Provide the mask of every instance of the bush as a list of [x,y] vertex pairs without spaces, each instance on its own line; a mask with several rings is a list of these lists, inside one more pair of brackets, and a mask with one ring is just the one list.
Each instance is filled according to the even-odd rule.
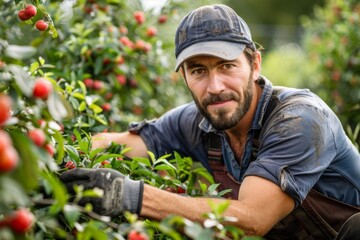
[[293,43],[290,43],[270,51],[263,54],[263,59],[262,74],[271,80],[274,85],[278,85],[290,87],[303,88],[309,88],[314,91],[318,85],[318,80],[314,65],[308,61],[306,52],[299,46]]
[[[142,11],[139,1],[110,0],[97,3],[93,0],[35,3],[37,14],[29,18],[26,14],[20,17],[26,21],[19,20],[17,14],[28,6],[30,1],[15,1],[5,0],[0,3],[0,15],[4,20],[0,26],[0,214],[0,239],[124,239],[139,234],[145,239],[185,239],[212,239],[243,238],[244,234],[240,229],[224,226],[222,222],[235,220],[222,216],[229,202],[215,206],[209,201],[212,211],[204,216],[206,224],[203,226],[178,216],[171,216],[159,222],[139,218],[135,214],[125,213],[121,216],[112,219],[92,213],[91,206],[80,206],[69,197],[62,183],[58,181],[58,174],[74,167],[95,168],[113,168],[136,179],[143,179],[147,184],[179,194],[194,196],[221,196],[224,192],[217,192],[211,176],[204,168],[194,166],[190,158],[182,157],[176,153],[156,158],[149,151],[149,158],[135,158],[130,161],[123,155],[130,150],[123,146],[114,144],[104,149],[92,149],[91,135],[96,132],[124,129],[129,120],[158,115],[181,100],[181,90],[173,91],[178,84],[177,76],[168,75],[168,57],[165,49],[171,45],[157,37],[155,27],[160,35],[162,25],[166,24],[164,16],[170,19],[180,6],[176,4],[167,5],[158,17]],[[95,191],[78,188],[77,197],[100,195]],[[42,20],[49,25],[40,31],[35,28],[37,20]]]
[[315,19],[304,19],[304,25],[306,29],[307,36],[305,39],[305,46],[310,55],[308,60],[317,67],[320,74],[320,83],[318,89],[319,94],[326,100],[338,115],[344,125],[348,125],[353,129],[360,121],[360,117],[359,113],[360,107],[360,93],[358,90],[360,86],[360,49],[359,45],[360,37],[360,3],[356,0],[341,1],[337,0],[328,0],[324,8],[317,8],[315,12]]

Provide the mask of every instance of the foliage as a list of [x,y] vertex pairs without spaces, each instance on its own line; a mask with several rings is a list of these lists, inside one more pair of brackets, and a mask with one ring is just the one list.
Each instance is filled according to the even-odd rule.
[[[63,185],[57,178],[60,173],[74,167],[95,168],[113,168],[135,179],[143,179],[148,184],[180,195],[220,197],[227,192],[218,192],[210,174],[203,167],[195,167],[191,159],[175,153],[157,158],[149,151],[149,158],[126,158],[127,146],[113,144],[104,149],[92,149],[91,134],[103,131],[122,129],[131,120],[160,114],[181,100],[181,90],[174,92],[173,88],[178,84],[177,77],[168,75],[168,57],[165,50],[170,44],[157,36],[153,30],[149,36],[148,29],[158,24],[157,34],[161,34],[161,28],[167,21],[158,22],[160,15],[171,19],[182,4],[169,2],[157,16],[142,11],[140,3],[135,1],[111,0],[96,2],[92,0],[66,1],[19,1],[5,0],[0,3],[0,14],[3,20],[0,25],[0,120],[0,239],[126,239],[133,229],[153,239],[181,239],[185,238],[192,239],[239,239],[246,238],[240,229],[221,225],[226,221],[233,220],[222,216],[228,203],[221,205],[210,204],[212,211],[204,215],[205,226],[177,216],[171,216],[159,222],[139,218],[134,214],[126,213],[114,219],[98,215],[91,210],[91,206],[79,206],[76,201],[83,196],[99,196],[97,190],[84,190],[79,186],[76,199],[71,199]],[[38,13],[27,21],[20,21],[16,15],[29,4],[35,4]],[[25,218],[23,229],[14,230],[8,219],[20,210]],[[34,26],[35,22],[41,19],[49,24],[46,31],[37,31]],[[34,89],[39,80],[48,84],[35,94]],[[5,159],[13,159],[12,165],[4,165]],[[35,130],[37,134],[29,134]]]
[[[314,65],[307,60],[307,55],[304,51],[300,46],[293,43],[294,44],[288,44],[272,50],[263,52],[262,74],[268,78],[275,85],[299,88],[306,88],[315,89],[318,85],[318,80],[317,73],[315,70]],[[299,71],[299,66],[301,66],[301,71]]]
[[285,0],[270,0],[264,1],[244,0],[240,1],[236,0],[226,0],[225,2],[229,4],[248,24],[252,32],[253,40],[261,44],[266,50],[273,50],[283,45],[290,43],[301,44],[302,35],[305,29],[301,27],[300,16],[305,15],[311,17],[313,16],[313,6],[323,6],[326,0],[305,0],[297,2],[297,4],[293,4],[293,2]]
[[358,90],[360,86],[360,47],[359,49],[360,33],[358,30],[360,26],[360,3],[356,0],[341,1],[337,0],[328,0],[324,9],[317,8],[315,12],[315,17],[313,20],[309,19],[304,20],[304,25],[307,29],[307,37],[305,40],[305,45],[310,54],[309,59],[317,68],[321,75],[320,83],[318,91],[321,96],[326,100],[338,115],[345,126],[348,125],[352,128],[355,128],[356,124],[360,122],[360,117],[359,113],[360,107],[360,93]]

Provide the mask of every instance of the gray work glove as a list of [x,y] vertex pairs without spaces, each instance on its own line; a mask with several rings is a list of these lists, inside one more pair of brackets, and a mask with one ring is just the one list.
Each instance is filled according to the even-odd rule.
[[144,184],[142,180],[140,181],[131,180],[128,176],[125,176],[116,170],[103,168],[96,169],[77,168],[61,173],[60,180],[63,182],[70,193],[74,193],[73,185],[82,185],[86,189],[100,188],[104,191],[104,195],[101,197],[87,197],[82,199],[78,204],[83,205],[87,203],[91,203],[95,212],[101,215],[114,217],[125,211],[129,211],[133,213],[139,214],[142,206],[143,188]]

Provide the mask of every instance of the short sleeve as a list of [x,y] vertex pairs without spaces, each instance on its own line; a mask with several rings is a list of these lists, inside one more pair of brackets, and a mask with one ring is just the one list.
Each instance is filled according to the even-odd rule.
[[267,179],[279,185],[281,189],[290,195],[298,205],[302,202],[310,190],[316,183],[322,174],[329,165],[336,154],[333,133],[326,120],[327,114],[323,109],[315,104],[308,103],[307,101],[295,101],[290,104],[284,104],[275,110],[266,123],[260,137],[261,142],[256,160],[251,163],[245,175],[256,175]]

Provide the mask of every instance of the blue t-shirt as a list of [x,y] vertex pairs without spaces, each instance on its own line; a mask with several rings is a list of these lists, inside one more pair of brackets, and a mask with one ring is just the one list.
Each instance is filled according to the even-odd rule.
[[[205,133],[214,132],[221,138],[223,158],[228,171],[236,180],[242,181],[244,177],[250,175],[262,177],[271,181],[278,185],[295,200],[296,205],[300,205],[312,188],[327,196],[352,205],[360,206],[360,156],[358,151],[347,137],[339,120],[330,108],[317,96],[306,89],[284,88],[278,96],[279,103],[262,126],[264,115],[273,91],[273,85],[265,78],[256,81],[263,89],[259,104],[248,136],[243,157],[239,163],[236,159],[224,132],[215,130],[211,125],[201,114],[193,102],[178,107],[168,112],[158,119],[130,124],[130,130],[140,135],[144,141],[149,151],[153,152],[158,157],[175,151],[184,156],[191,156],[195,161],[199,161],[211,172],[208,162],[208,158],[203,137]],[[259,139],[260,143],[256,159],[251,161],[253,133],[262,128]]]

